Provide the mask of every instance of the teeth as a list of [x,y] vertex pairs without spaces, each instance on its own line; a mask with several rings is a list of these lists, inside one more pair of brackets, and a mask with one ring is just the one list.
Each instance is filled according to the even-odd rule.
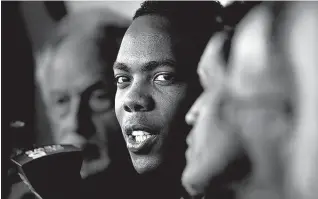
[[127,147],[132,147],[133,145],[132,144],[128,142],[127,145]]
[[153,136],[147,132],[143,131],[134,131],[129,135],[129,139],[134,139],[136,143],[140,143],[143,142],[149,138]]
[[133,131],[132,134],[134,136],[142,136],[149,135],[149,133],[144,131]]
[[147,139],[151,137],[151,135],[139,135],[135,136],[136,143],[137,142],[143,142]]

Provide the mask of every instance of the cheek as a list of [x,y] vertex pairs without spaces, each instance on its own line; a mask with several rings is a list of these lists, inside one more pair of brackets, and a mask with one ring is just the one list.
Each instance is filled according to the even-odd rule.
[[190,104],[188,100],[190,96],[187,96],[187,90],[186,86],[180,86],[180,87],[168,89],[164,92],[156,92],[153,96],[155,101],[156,107],[157,105],[156,109],[160,111],[162,116],[164,116],[164,118],[173,118],[178,119],[182,117],[182,120],[184,120],[184,117]]
[[59,143],[62,142],[65,136],[65,130],[64,126],[67,126],[61,121],[51,121],[50,125],[52,129],[52,138],[55,143]]
[[68,121],[69,110],[69,106],[63,107],[63,110],[66,110],[62,113],[64,114],[61,114],[61,109],[60,109],[56,107],[52,106],[48,108],[47,113],[50,124],[54,131],[60,131],[60,129],[62,129],[68,126],[69,120]]
[[276,110],[271,111],[267,110],[248,110],[241,113],[239,117],[241,122],[242,132],[245,139],[251,143],[259,143],[255,146],[259,146],[260,143],[267,142],[276,142],[286,134],[287,130],[288,122],[287,118],[283,112],[275,111]]
[[59,123],[60,118],[58,114],[57,113],[54,108],[48,108],[47,113],[48,117],[50,121],[50,122],[56,124],[54,123]]
[[49,115],[49,119],[50,125],[54,133],[54,137],[56,133],[56,137],[57,136],[61,130],[62,128],[63,130],[63,126],[66,126],[66,121],[57,116],[55,115],[57,114],[52,113]]
[[280,173],[277,174],[281,165],[280,164],[281,160],[284,160],[283,154],[284,144],[287,139],[288,141],[288,136],[289,129],[291,125],[286,118],[283,113],[272,111],[263,110],[259,111],[252,111],[254,110],[241,114],[243,120],[241,123],[243,138],[246,142],[246,147],[249,154],[248,154],[252,162],[255,167],[255,175],[261,178],[267,179],[270,176],[274,174],[275,178],[280,177]]
[[61,117],[56,117],[53,115],[51,115],[49,119],[50,119],[50,125],[52,134],[52,138],[55,143],[60,143],[71,142],[69,141],[74,139],[72,138],[74,133],[69,131],[67,127],[71,125],[67,119],[59,118]]

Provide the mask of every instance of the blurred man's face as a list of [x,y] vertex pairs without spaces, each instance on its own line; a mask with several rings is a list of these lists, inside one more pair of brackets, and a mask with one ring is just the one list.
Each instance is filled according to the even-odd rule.
[[[187,138],[188,148],[186,153],[187,165],[183,174],[183,183],[191,194],[195,195],[203,193],[205,189],[209,184],[212,177],[211,167],[220,167],[224,166],[221,159],[217,154],[221,147],[223,151],[228,151],[227,147],[228,147],[227,143],[231,142],[226,135],[222,133],[225,126],[220,123],[222,121],[215,121],[219,114],[217,109],[217,105],[221,100],[223,93],[223,81],[225,77],[224,70],[224,61],[221,56],[223,44],[227,35],[218,33],[211,38],[201,58],[198,68],[198,73],[204,90],[203,92],[190,109],[186,116],[186,120],[189,125],[193,125],[193,128]],[[213,162],[216,157],[219,157],[218,162]]]
[[47,96],[46,101],[53,131],[54,142],[64,144],[72,144],[84,149],[84,161],[81,173],[83,177],[105,169],[110,162],[108,151],[108,139],[110,133],[116,131],[117,123],[113,109],[113,103],[111,91],[111,84],[105,81],[104,68],[106,67],[98,58],[98,53],[92,44],[86,44],[80,41],[67,41],[59,48],[47,74],[47,80],[46,89]]
[[219,52],[223,37],[219,35],[213,36],[201,60],[198,71],[201,82],[204,87],[204,92],[193,106],[187,115],[187,122],[195,126],[187,139],[189,146],[187,153],[187,166],[183,175],[183,183],[189,192],[194,195],[203,193],[211,182],[218,176],[225,173],[227,168],[239,157],[247,156],[251,163],[252,167],[251,173],[247,173],[242,176],[245,181],[238,182],[231,178],[224,185],[235,192],[236,198],[279,198],[278,192],[279,188],[278,183],[282,178],[281,167],[281,147],[283,142],[282,137],[288,130],[289,120],[285,102],[289,100],[290,84],[288,72],[280,65],[278,59],[270,59],[271,50],[268,44],[269,27],[270,17],[267,10],[262,7],[256,11],[252,12],[248,18],[239,26],[233,40],[228,68],[229,72],[225,74],[222,70],[223,63]]
[[[134,20],[123,39],[114,68],[114,74],[117,81],[117,91],[115,101],[115,108],[117,117],[121,127],[130,154],[135,168],[139,173],[151,171],[155,169],[167,160],[167,156],[175,156],[175,161],[178,161],[184,151],[179,154],[181,143],[185,142],[185,136],[186,134],[184,118],[187,108],[191,103],[191,96],[188,82],[183,76],[188,67],[182,66],[177,58],[176,53],[181,53],[177,48],[176,39],[177,37],[169,32],[171,28],[165,18],[156,16],[143,16]],[[197,79],[191,79],[193,83]]]

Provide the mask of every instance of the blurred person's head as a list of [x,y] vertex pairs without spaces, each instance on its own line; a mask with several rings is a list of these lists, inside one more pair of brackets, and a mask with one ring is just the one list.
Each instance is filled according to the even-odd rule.
[[275,42],[277,42],[277,46],[281,51],[282,63],[292,70],[294,81],[294,100],[293,107],[294,111],[293,120],[293,126],[286,151],[287,161],[284,162],[285,169],[284,187],[286,191],[285,198],[292,199],[313,199],[317,197],[318,193],[318,171],[317,167],[318,161],[318,128],[317,124],[318,112],[318,83],[317,79],[318,73],[318,59],[317,55],[318,49],[318,42],[317,38],[318,30],[317,26],[318,18],[318,2],[294,2],[292,3],[286,3],[276,6],[282,10],[274,27],[275,33]]
[[231,146],[226,146],[226,143],[231,141],[224,135],[222,133],[218,126],[214,121],[214,118],[220,114],[214,107],[216,98],[221,98],[221,94],[223,87],[223,82],[225,78],[225,62],[222,55],[222,49],[228,36],[226,33],[216,33],[209,42],[201,58],[197,72],[199,75],[201,84],[204,91],[194,103],[186,116],[186,121],[189,125],[193,125],[193,128],[187,138],[188,149],[187,149],[186,154],[187,164],[182,177],[183,184],[189,193],[193,195],[197,195],[204,194],[209,185],[214,173],[210,172],[212,167],[222,163],[214,161],[216,155],[213,151],[219,150],[220,144],[224,145],[223,150]]
[[[117,84],[117,91],[115,101],[115,110],[135,169],[140,173],[145,173],[156,171],[164,165],[170,165],[166,172],[174,171],[173,167],[183,168],[184,164],[185,138],[189,130],[184,120],[184,116],[189,107],[201,90],[195,73],[197,64],[210,35],[219,28],[216,19],[221,7],[217,2],[171,2],[145,1],[136,12],[135,16],[122,41],[114,67],[114,73]],[[181,175],[176,170],[173,175]]]
[[[317,181],[312,180],[310,185],[309,176],[316,174],[313,168],[314,160],[317,156],[317,148],[304,132],[299,133],[293,140],[290,136],[298,130],[297,125],[299,107],[298,100],[303,98],[305,90],[309,91],[317,83],[313,81],[300,89],[296,81],[303,82],[300,77],[301,71],[309,77],[318,72],[312,70],[314,63],[305,59],[313,60],[313,46],[309,41],[314,37],[310,27],[314,27],[314,8],[310,8],[310,4],[294,6],[287,6],[283,4],[264,4],[254,8],[238,25],[231,42],[231,49],[229,59],[224,58],[224,47],[227,42],[228,33],[218,33],[212,37],[200,61],[198,71],[204,91],[188,113],[186,119],[188,123],[195,126],[188,137],[187,166],[183,175],[183,184],[192,195],[202,194],[209,189],[213,189],[212,184],[234,192],[232,198],[284,198],[283,190],[287,185],[283,183],[286,178],[286,172],[292,163],[298,160],[294,169],[299,171],[305,160],[311,171],[306,173],[308,178],[301,176],[301,172],[292,175],[294,184],[293,191],[299,189],[298,185],[303,185],[302,199],[305,194],[304,185],[317,187]],[[317,138],[311,133],[318,130],[313,127],[313,120],[303,114],[302,122],[311,125],[312,129],[302,127],[312,139]],[[317,98],[314,98],[312,93],[307,93],[308,99],[303,101],[311,102],[312,106],[306,110],[317,116]],[[313,151],[309,151],[303,140],[307,140]],[[290,138],[294,154],[288,151]],[[306,34],[307,38],[302,37],[302,34],[294,34],[296,30]],[[311,14],[306,13],[304,8],[308,8]],[[299,47],[306,51],[301,54]],[[240,165],[240,160],[247,163]],[[294,142],[299,145],[296,150]],[[300,181],[295,180],[297,175]],[[299,158],[293,157],[295,153]],[[300,42],[295,46],[295,41]],[[316,99],[316,104],[311,100]],[[298,135],[303,139],[297,139]],[[306,123],[303,118],[307,118]]]
[[103,170],[108,166],[115,157],[110,150],[114,149],[111,145],[115,145],[115,149],[119,153],[121,144],[120,140],[114,140],[120,129],[115,116],[114,107],[114,100],[116,88],[113,84],[113,76],[112,67],[113,63],[116,58],[119,46],[119,41],[123,35],[125,30],[115,26],[109,26],[102,11],[98,10],[97,11],[72,14],[63,19],[54,32],[37,57],[37,64],[36,77],[46,109],[49,119],[53,134],[53,142],[61,144],[72,144],[83,149],[84,157],[83,166],[81,172],[83,177],[90,175]]
[[[222,160],[223,153],[226,152],[230,155],[233,156],[230,148],[233,140],[225,134],[222,133],[223,129],[232,130],[230,126],[226,126],[221,119],[216,121],[215,117],[222,117],[222,113],[215,107],[221,106],[220,101],[224,99],[226,93],[224,87],[226,87],[227,75],[230,70],[227,63],[232,43],[233,30],[237,24],[254,4],[254,3],[233,2],[230,6],[223,8],[222,17],[222,21],[224,25],[224,30],[213,35],[206,47],[204,52],[201,57],[197,70],[203,90],[203,92],[192,106],[186,116],[186,122],[193,127],[187,138],[188,148],[186,154],[187,164],[182,177],[183,184],[189,193],[193,195],[197,195],[204,194],[211,186],[217,189],[223,186],[222,184],[226,176],[217,176],[212,168],[217,167],[221,170],[227,164],[226,159]],[[211,183],[211,178],[217,178],[216,183]],[[214,160],[218,157],[217,161]]]

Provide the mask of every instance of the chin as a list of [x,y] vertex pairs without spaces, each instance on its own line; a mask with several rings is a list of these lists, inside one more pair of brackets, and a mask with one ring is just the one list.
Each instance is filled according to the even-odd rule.
[[199,195],[204,193],[205,189],[209,183],[208,183],[209,181],[208,180],[199,178],[198,176],[203,176],[199,173],[197,173],[188,168],[187,167],[182,176],[182,183],[183,185],[186,189],[189,194],[195,196],[195,195]]
[[[212,177],[211,174],[211,168],[213,168],[213,164],[207,164],[210,162],[203,161],[199,159],[195,158],[189,158],[189,151],[187,151],[187,156],[188,154],[187,160],[187,164],[184,170],[183,169],[182,180],[181,178],[182,182],[183,185],[191,195],[194,195],[203,194],[205,190],[209,185],[211,181],[210,181]],[[197,155],[192,154],[192,157],[197,157],[201,155],[195,154]],[[207,155],[204,156],[207,157]]]
[[158,169],[162,162],[160,157],[153,155],[139,155],[131,153],[130,155],[131,155],[132,162],[135,169],[139,174],[144,174],[155,171]]

